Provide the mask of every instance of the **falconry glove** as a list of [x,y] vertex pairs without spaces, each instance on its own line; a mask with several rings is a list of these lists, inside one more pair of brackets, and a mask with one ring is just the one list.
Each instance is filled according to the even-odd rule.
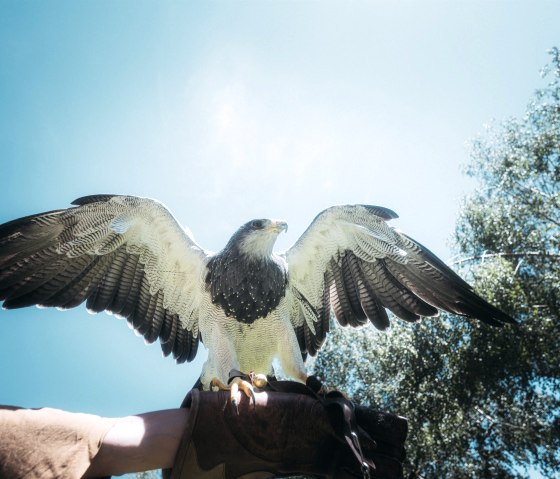
[[255,402],[244,396],[239,405],[239,415],[231,406],[228,391],[206,392],[191,390],[182,405],[190,408],[188,424],[171,472],[163,475],[172,479],[260,479],[302,474],[316,477],[340,479],[354,478],[391,479],[402,478],[402,462],[405,456],[404,443],[407,432],[407,421],[403,418],[362,407],[356,407],[339,393],[321,397],[302,384],[289,381],[271,381],[266,390],[255,394]]

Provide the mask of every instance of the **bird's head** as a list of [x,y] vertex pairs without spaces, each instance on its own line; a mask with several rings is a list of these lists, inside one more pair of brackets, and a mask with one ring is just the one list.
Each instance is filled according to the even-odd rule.
[[268,219],[256,219],[246,223],[239,228],[228,243],[228,247],[237,247],[241,253],[250,256],[270,256],[277,238],[280,233],[287,230],[288,226],[286,222],[280,220]]

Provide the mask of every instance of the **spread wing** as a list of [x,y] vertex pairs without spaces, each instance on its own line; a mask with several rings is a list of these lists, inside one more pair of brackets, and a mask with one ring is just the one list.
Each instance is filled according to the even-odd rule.
[[328,331],[331,310],[341,325],[360,326],[369,320],[378,329],[386,329],[389,325],[387,309],[403,320],[416,321],[423,316],[436,316],[441,309],[459,315],[474,317],[495,326],[516,321],[478,296],[471,287],[430,251],[411,238],[387,225],[387,221],[398,217],[393,211],[380,207],[364,205],[330,207],[319,214],[292,248],[284,252],[289,274],[289,292],[293,298],[292,321],[302,350],[314,355],[322,344]]
[[159,338],[164,355],[172,354],[178,362],[191,361],[195,357],[199,341],[197,307],[201,299],[203,275],[208,256],[195,242],[188,232],[184,231],[165,207],[154,200],[128,196],[97,195],[80,198],[73,202],[76,207],[34,215],[12,221],[0,226],[0,300],[4,300],[3,307],[9,309],[34,305],[58,307],[64,309],[75,307],[85,301],[88,309],[93,312],[107,311],[126,318],[131,326],[150,343]]

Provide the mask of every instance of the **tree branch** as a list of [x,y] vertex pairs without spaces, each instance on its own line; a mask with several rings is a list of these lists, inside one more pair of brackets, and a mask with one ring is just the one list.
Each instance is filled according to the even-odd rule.
[[540,252],[536,252],[532,252],[514,253],[483,253],[482,255],[478,255],[459,259],[449,263],[447,263],[451,266],[473,261],[480,261],[483,263],[486,258],[504,257],[505,258],[516,258],[537,257],[541,257],[560,258],[560,253]]

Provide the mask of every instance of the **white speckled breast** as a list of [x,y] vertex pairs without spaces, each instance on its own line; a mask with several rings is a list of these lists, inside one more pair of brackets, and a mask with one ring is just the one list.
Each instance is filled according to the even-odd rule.
[[[246,373],[252,372],[268,374],[272,373],[272,362],[275,356],[281,357],[284,368],[290,369],[290,363],[286,367],[285,362],[294,356],[294,345],[298,344],[288,313],[284,297],[277,309],[266,317],[260,318],[249,324],[239,322],[232,318],[226,316],[221,307],[210,303],[207,310],[211,313],[212,321],[206,321],[201,329],[203,341],[209,351],[209,356],[203,368],[201,378],[204,388],[208,389],[210,381],[215,377],[226,384],[230,369],[237,369]],[[301,361],[301,351],[295,350],[295,356]],[[295,365],[302,369],[303,363]]]

